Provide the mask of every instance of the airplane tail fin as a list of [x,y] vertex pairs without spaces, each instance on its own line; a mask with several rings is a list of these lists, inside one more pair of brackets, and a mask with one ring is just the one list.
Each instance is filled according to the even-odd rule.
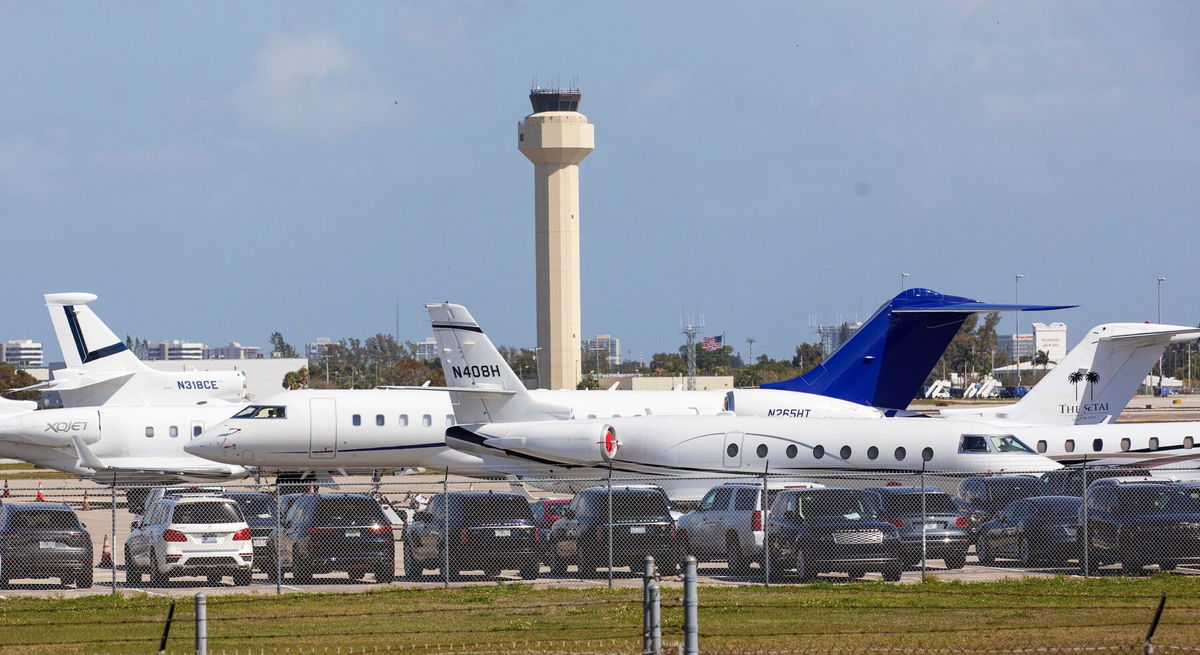
[[983,303],[969,298],[946,295],[929,289],[913,288],[904,291],[882,305],[855,334],[814,369],[793,379],[761,385],[765,388],[815,393],[884,409],[903,410],[908,406],[967,317],[973,313],[1004,311],[1041,311],[1068,308],[1072,305],[1056,306]]
[[450,388],[456,421],[461,424],[474,424],[569,418],[570,410],[538,401],[527,391],[519,378],[464,306],[448,303],[426,305],[437,342],[447,384]]
[[89,293],[57,293],[43,295],[67,368],[80,370],[90,373],[98,372],[115,373],[148,371],[152,370],[137,358],[87,305],[98,297]]
[[[1200,332],[1199,328],[1172,325],[1135,323],[1114,323],[1093,327],[1085,337],[1018,402],[1010,406],[983,410],[992,417],[1016,422],[1041,425],[1103,424],[1115,421],[1133,396],[1149,371],[1170,342],[1195,338]],[[980,411],[963,408],[962,415],[981,415]],[[942,415],[956,414],[955,410],[943,410]]]

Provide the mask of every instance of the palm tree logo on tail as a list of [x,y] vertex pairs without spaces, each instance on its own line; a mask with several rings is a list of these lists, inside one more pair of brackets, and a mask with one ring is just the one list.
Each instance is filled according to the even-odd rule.
[[1085,379],[1085,375],[1080,371],[1074,371],[1067,376],[1067,381],[1074,385],[1076,394],[1075,402],[1078,402],[1078,383]]
[[1095,386],[1100,380],[1099,374],[1094,371],[1089,371],[1084,377],[1089,386],[1089,399],[1094,401],[1094,390]]

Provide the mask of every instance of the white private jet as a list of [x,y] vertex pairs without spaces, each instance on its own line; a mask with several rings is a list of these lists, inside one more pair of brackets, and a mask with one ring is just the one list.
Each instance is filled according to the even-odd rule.
[[[677,500],[695,500],[713,484],[712,477],[757,476],[768,472],[803,477],[841,473],[865,483],[873,473],[922,473],[963,475],[1006,471],[1035,472],[1057,469],[1059,465],[1033,452],[1012,434],[975,422],[913,418],[790,418],[736,415],[728,411],[715,416],[617,416],[578,418],[570,421],[528,392],[477,323],[463,306],[446,303],[427,306],[447,378],[450,382],[456,425],[445,432],[448,445],[480,457],[498,472],[530,478],[580,479],[578,486],[589,486],[601,475],[625,478],[651,476]],[[988,447],[982,450],[962,450],[961,445],[967,436],[982,438]],[[537,481],[536,486],[558,486]],[[476,374],[485,370],[500,373]]]
[[[713,415],[735,408],[738,414],[790,418],[842,417],[875,418],[885,414],[865,402],[895,403],[897,398],[911,398],[967,316],[977,312],[1056,309],[1061,306],[996,305],[922,289],[909,289],[884,304],[849,341],[814,371],[786,382],[796,389],[741,389],[729,391],[608,391],[536,390],[528,393],[546,413],[564,419],[656,415]],[[417,467],[472,475],[493,474],[479,458],[445,447],[445,429],[455,423],[448,388],[395,388],[374,390],[304,390],[283,392],[257,402],[187,446],[187,452],[221,462],[257,467],[263,471],[324,475],[331,473],[393,471]],[[473,369],[446,368],[447,379],[471,375],[487,380],[501,376],[500,364],[490,361]],[[519,420],[497,413],[493,420]]]

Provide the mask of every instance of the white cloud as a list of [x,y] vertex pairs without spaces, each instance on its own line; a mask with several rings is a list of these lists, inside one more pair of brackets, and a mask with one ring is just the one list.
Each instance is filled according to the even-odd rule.
[[250,77],[234,91],[234,101],[241,116],[247,123],[264,128],[313,136],[335,135],[394,124],[409,108],[387,88],[386,80],[377,74],[352,50],[329,32],[303,34],[275,34],[268,37],[257,54]]

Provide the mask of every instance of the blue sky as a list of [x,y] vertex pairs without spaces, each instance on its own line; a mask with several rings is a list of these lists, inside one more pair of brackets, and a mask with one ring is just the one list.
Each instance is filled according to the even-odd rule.
[[0,200],[8,278],[0,293],[0,338],[40,338],[57,360],[41,293],[88,290],[100,295],[96,310],[121,334],[263,345],[276,329],[293,343],[394,331],[398,297],[402,340],[428,335],[423,302],[464,302],[500,344],[535,343],[532,167],[517,150],[516,125],[527,112],[530,83],[579,82],[598,145],[581,167],[583,332],[618,335],[632,357],[677,348],[679,315],[700,313],[737,348],[753,335],[756,353],[788,354],[797,342],[815,340],[809,320],[866,317],[901,281],[989,301],[1011,301],[1017,272],[1023,301],[1083,305],[1038,318],[1068,322],[1072,343],[1093,323],[1155,319],[1156,277],[1163,274],[1163,321],[1200,323],[1195,264],[1200,226],[1200,3],[763,2],[738,6],[704,2],[592,3],[0,3]]

